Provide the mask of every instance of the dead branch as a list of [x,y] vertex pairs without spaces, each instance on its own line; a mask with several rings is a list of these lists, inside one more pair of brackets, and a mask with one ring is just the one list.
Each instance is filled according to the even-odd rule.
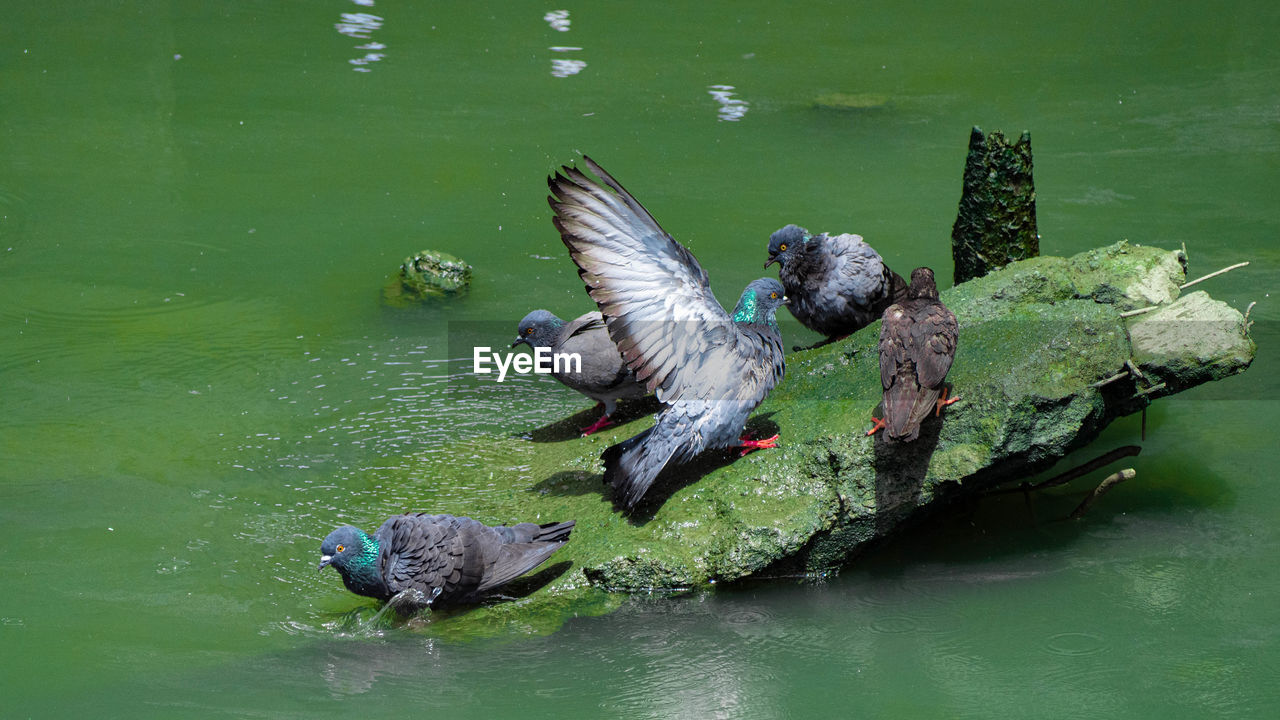
[[1111,475],[1104,479],[1094,490],[1091,494],[1084,499],[1070,515],[1070,519],[1078,519],[1104,494],[1117,484],[1131,479],[1136,476],[1136,471],[1131,468],[1127,468]]
[[1180,285],[1180,289],[1185,289],[1203,281],[1225,273],[1234,269],[1246,266],[1250,264],[1248,260],[1219,270],[1196,279]]

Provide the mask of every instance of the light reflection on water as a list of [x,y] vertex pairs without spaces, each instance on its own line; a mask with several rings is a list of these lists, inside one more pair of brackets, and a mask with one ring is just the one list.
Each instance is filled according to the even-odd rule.
[[745,100],[736,96],[736,90],[732,85],[716,84],[708,87],[708,92],[719,105],[718,120],[722,122],[736,122],[742,119],[749,109],[749,103]]
[[[363,44],[355,46],[355,50],[368,50],[362,57],[350,59],[349,63],[355,66],[353,69],[358,72],[370,72],[369,65],[385,58],[386,45],[371,39],[372,33],[383,26],[384,18],[370,13],[342,13],[340,21],[333,26],[341,35],[370,41]],[[355,4],[370,7],[374,6],[374,0],[352,0]]]
[[[553,77],[564,78],[579,74],[587,65],[586,61],[575,58],[552,58],[551,62],[552,66],[551,73]],[[570,12],[566,10],[554,10],[545,14],[543,18],[553,30],[560,32],[569,32],[571,28]],[[548,48],[553,53],[572,53],[582,51],[582,47],[555,45]]]

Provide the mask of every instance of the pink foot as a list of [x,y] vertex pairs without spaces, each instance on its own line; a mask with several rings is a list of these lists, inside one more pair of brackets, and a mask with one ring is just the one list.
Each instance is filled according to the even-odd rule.
[[940,416],[941,410],[942,408],[960,400],[959,396],[952,397],[948,400],[949,388],[944,387],[942,397],[937,402],[937,406],[935,416]]
[[872,419],[874,423],[873,427],[865,435],[870,436],[874,434],[878,431],[886,427],[886,420],[883,418],[877,418],[873,416]]
[[757,449],[765,449],[776,448],[776,443],[779,437],[777,434],[769,438],[758,440],[751,439],[751,433],[743,435],[740,439],[740,447],[739,457],[742,457]]
[[581,429],[581,436],[586,437],[603,428],[610,426],[614,424],[607,414],[603,415],[596,421],[587,427]]

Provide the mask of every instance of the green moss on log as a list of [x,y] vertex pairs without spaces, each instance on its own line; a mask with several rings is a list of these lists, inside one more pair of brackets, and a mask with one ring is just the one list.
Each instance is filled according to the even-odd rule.
[[[748,422],[759,434],[781,432],[780,447],[739,458],[730,453],[707,453],[690,465],[665,472],[630,518],[617,512],[601,479],[600,451],[648,427],[648,417],[581,439],[537,443],[526,437],[481,436],[458,440],[458,447],[407,460],[399,496],[448,499],[447,504],[413,509],[467,514],[488,523],[577,519],[572,540],[554,556],[557,568],[536,591],[520,600],[432,621],[438,632],[483,632],[548,625],[525,614],[560,618],[612,608],[600,591],[674,590],[778,572],[823,574],[843,566],[871,542],[893,534],[914,517],[946,501],[1041,471],[1093,438],[1116,416],[1137,411],[1157,397],[1244,370],[1255,353],[1238,312],[1199,293],[1178,298],[1184,259],[1180,253],[1121,243],[1070,258],[1041,257],[1016,263],[944,292],[942,298],[957,314],[961,333],[949,380],[961,401],[926,421],[919,440],[903,446],[864,436],[880,400],[876,323],[837,343],[788,356],[787,377]],[[572,437],[568,428],[590,414],[584,413],[534,435]],[[1162,310],[1126,319],[1120,313],[1164,297]],[[1127,361],[1140,367],[1144,375],[1099,383],[1125,371]],[[477,457],[472,467],[461,467],[450,457]],[[454,488],[489,485],[482,494]]]

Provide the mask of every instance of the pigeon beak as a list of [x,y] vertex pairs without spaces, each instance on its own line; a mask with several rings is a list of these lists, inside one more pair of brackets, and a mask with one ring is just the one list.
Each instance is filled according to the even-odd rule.
[[331,563],[333,559],[331,555],[322,555],[318,568],[318,571],[321,571]]
[[777,257],[772,255],[766,263],[762,266],[767,269],[771,265],[777,262]]
[[514,349],[519,345],[523,343],[528,343],[523,337],[518,337],[515,341],[511,343],[510,347]]
[[789,305],[790,303],[790,298],[784,295],[782,299],[783,304],[785,305]]

